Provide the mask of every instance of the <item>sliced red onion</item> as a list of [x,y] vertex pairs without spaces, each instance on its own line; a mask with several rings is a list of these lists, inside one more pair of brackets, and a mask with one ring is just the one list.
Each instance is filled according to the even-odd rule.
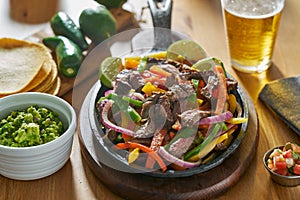
[[233,117],[233,114],[229,111],[225,111],[227,112],[221,113],[221,114],[208,117],[204,118],[199,121],[199,125],[207,124],[211,124],[223,122]]
[[105,97],[109,95],[109,94],[115,92],[112,90],[109,90],[105,91],[104,95]]
[[199,166],[201,164],[201,160],[200,160],[196,162],[188,162],[180,159],[170,154],[164,147],[160,146],[158,150],[158,153],[165,159],[169,162],[172,163],[176,164],[178,166],[185,168],[193,168]]
[[125,134],[129,136],[134,136],[135,134],[136,133],[128,129],[118,126],[111,122],[108,118],[108,114],[109,110],[111,107],[114,101],[108,100],[105,104],[102,111],[101,116],[102,124],[107,128],[109,128],[117,132],[119,132]]
[[131,94],[133,95],[132,96],[136,98],[137,100],[141,100],[144,101],[145,99],[145,97],[140,93],[135,92]]

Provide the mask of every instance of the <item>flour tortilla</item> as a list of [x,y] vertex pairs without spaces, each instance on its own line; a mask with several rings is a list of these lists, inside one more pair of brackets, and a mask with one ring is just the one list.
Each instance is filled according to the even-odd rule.
[[28,42],[23,40],[19,40],[10,38],[1,38],[0,41],[0,97],[10,94],[16,93],[22,91],[37,75],[40,71],[46,59],[47,55],[47,49],[40,44]]

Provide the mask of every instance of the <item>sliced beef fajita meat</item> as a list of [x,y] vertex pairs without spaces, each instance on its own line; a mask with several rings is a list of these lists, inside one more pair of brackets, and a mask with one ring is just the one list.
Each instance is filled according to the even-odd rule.
[[183,83],[178,85],[172,85],[174,86],[170,87],[170,91],[172,91],[175,95],[175,97],[179,100],[188,98],[188,97],[194,93],[195,93],[195,90],[191,84]]
[[192,110],[188,110],[179,115],[180,121],[182,125],[182,126],[189,127],[198,127],[198,124],[200,120],[211,115],[211,112],[209,111],[203,111],[198,109],[194,109]]
[[145,85],[144,79],[143,78],[138,71],[132,70],[124,69],[117,75],[115,83],[115,93],[119,95],[127,95],[131,89],[138,91]]
[[134,135],[138,138],[145,138],[152,137],[157,130],[163,129],[167,120],[167,114],[164,108],[159,104],[153,104],[149,109],[148,113],[149,113],[146,123],[141,126],[140,127],[136,132],[136,135]]

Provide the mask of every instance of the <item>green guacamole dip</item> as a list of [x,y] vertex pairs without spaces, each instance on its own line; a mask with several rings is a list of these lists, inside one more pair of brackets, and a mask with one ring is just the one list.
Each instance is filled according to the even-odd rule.
[[58,117],[57,113],[55,113],[49,109],[44,107],[40,107],[36,105],[31,105],[27,109],[18,111],[12,111],[8,117],[1,119],[0,124],[0,144],[2,145],[14,147],[25,147],[34,146],[46,143],[51,141],[57,138],[64,133],[64,129],[63,124]]

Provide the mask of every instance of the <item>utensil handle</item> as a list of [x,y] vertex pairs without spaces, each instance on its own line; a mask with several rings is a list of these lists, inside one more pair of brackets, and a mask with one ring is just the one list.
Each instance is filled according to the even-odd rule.
[[153,22],[153,26],[155,27],[166,28],[170,29],[171,27],[171,17],[172,7],[173,3],[172,0],[148,0],[148,3],[150,10]]
[[165,48],[169,46],[172,42],[171,35],[172,37],[171,30],[171,16],[173,1],[171,0],[148,0],[148,3],[150,10],[153,22],[153,26],[155,27],[154,34],[154,50],[164,49]]

